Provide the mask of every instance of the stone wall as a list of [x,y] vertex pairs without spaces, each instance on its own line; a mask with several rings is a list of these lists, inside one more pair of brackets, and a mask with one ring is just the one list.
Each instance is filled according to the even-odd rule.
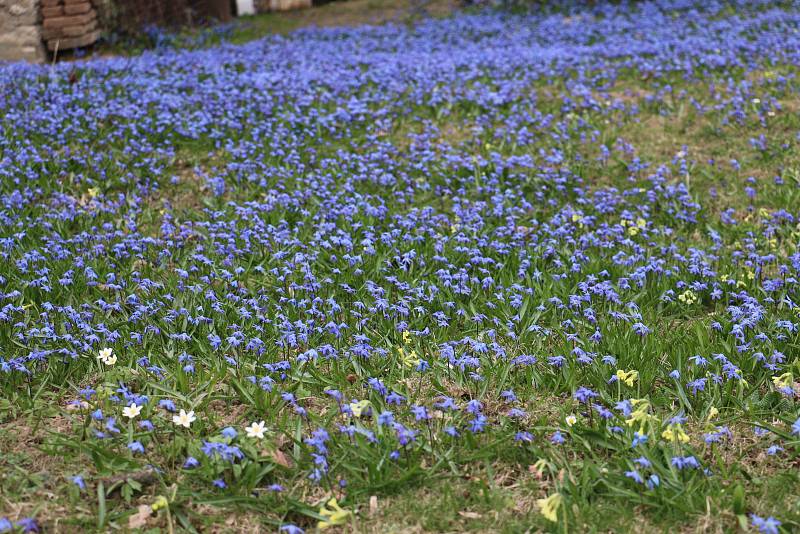
[[0,0],[0,60],[24,60],[38,62],[43,61],[46,57],[41,32],[40,0]]

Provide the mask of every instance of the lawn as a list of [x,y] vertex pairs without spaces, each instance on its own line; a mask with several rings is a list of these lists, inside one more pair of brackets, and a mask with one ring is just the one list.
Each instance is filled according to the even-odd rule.
[[497,532],[794,532],[800,530],[800,168],[800,2],[662,0],[636,3],[560,2],[525,13],[429,4],[429,13],[358,0],[300,14],[264,16],[174,39],[159,33],[158,46],[130,55],[101,55],[45,66],[5,64],[0,77],[0,532]]

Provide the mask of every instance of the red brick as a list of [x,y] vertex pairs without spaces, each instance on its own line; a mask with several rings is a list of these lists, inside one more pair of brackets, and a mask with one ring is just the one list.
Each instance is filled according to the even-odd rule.
[[41,7],[50,7],[57,6],[62,4],[62,0],[41,0]]
[[63,16],[64,12],[64,7],[59,5],[60,6],[42,7],[41,11],[43,18],[51,18]]
[[92,23],[87,25],[71,26],[65,27],[61,29],[62,34],[61,36],[66,38],[69,37],[79,37],[92,31],[96,29],[97,27],[96,23]]
[[95,19],[96,15],[94,11],[89,12],[81,15],[68,16],[44,19],[43,27],[48,29],[51,28],[60,28],[85,24]]
[[91,11],[92,7],[91,3],[87,2],[76,4],[66,4],[64,7],[64,13],[67,15],[73,15],[82,14]]
[[101,35],[99,29],[82,36],[62,39],[53,39],[48,41],[48,49],[53,52],[57,46],[60,51],[61,50],[87,46],[97,41]]
[[84,3],[88,0],[62,0],[65,5],[76,4]]

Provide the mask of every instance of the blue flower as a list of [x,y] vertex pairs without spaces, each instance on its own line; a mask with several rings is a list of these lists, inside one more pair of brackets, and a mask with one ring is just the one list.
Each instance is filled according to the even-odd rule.
[[751,521],[753,526],[758,529],[759,532],[766,534],[779,534],[779,529],[777,528],[781,525],[780,521],[771,516],[766,518],[763,518],[755,514],[751,514]]
[[80,475],[75,475],[71,477],[71,479],[72,483],[76,485],[80,490],[84,490],[86,489],[86,485],[84,480],[82,476]]

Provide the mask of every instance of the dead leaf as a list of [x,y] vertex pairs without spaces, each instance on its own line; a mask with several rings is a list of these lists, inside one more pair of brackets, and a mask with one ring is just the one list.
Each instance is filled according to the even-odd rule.
[[138,505],[138,509],[136,513],[129,517],[128,524],[129,529],[135,529],[142,528],[146,525],[148,521],[151,516],[152,510],[151,506],[146,504]]
[[277,463],[287,468],[292,468],[292,462],[290,458],[284,453],[279,449],[275,449],[274,451],[270,451],[270,457]]
[[459,511],[458,514],[463,517],[469,519],[479,519],[483,516],[480,514],[475,512],[465,511]]
[[370,497],[369,502],[369,509],[370,515],[374,515],[377,513],[378,509],[378,501],[377,496],[374,495]]

